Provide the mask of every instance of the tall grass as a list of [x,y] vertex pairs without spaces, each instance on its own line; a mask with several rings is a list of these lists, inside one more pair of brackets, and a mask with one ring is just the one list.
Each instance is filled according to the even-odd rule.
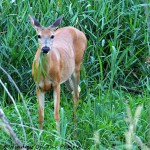
[[[32,134],[31,125],[22,102],[20,95],[16,90],[4,72],[0,70],[0,78],[3,84],[4,84],[15,101],[18,108],[21,112],[21,116],[25,126],[27,139],[24,144],[33,147],[37,145],[55,147],[59,146],[66,149],[72,146],[75,150],[80,148],[87,149],[125,149],[125,132],[129,129],[125,121],[126,113],[126,102],[133,113],[138,104],[143,104],[143,109],[136,129],[137,135],[141,138],[143,142],[150,146],[149,117],[149,76],[150,70],[144,62],[149,54],[149,36],[148,27],[150,14],[148,14],[150,7],[150,3],[140,0],[122,0],[118,1],[114,0],[81,0],[73,1],[59,0],[43,1],[39,0],[35,1],[23,0],[0,0],[0,65],[13,79],[24,96],[26,103],[30,111],[32,120],[34,125],[34,129],[38,128],[37,119],[37,104],[35,94],[35,86],[31,74],[31,66],[37,47],[37,39],[28,19],[29,14],[36,17],[40,21],[42,25],[48,26],[59,16],[64,14],[64,18],[60,27],[67,26],[73,26],[85,32],[88,40],[88,44],[81,71],[81,90],[79,107],[77,112],[78,118],[78,127],[74,129],[74,124],[72,120],[72,100],[71,95],[66,91],[65,86],[62,86],[61,99],[61,114],[62,118],[61,135],[62,141],[51,134],[51,132],[57,134],[55,131],[55,123],[53,117],[53,102],[50,91],[46,98],[45,120],[44,129],[49,131],[38,132],[40,131],[35,129],[36,137],[39,141],[35,144]],[[9,96],[4,88],[0,85],[0,104],[12,124],[14,129],[22,141],[24,141],[23,133],[21,130],[19,119]],[[2,146],[7,145],[12,147],[13,144],[2,131],[0,133],[1,138],[0,142]],[[140,91],[138,95],[129,91]],[[74,139],[74,134],[77,130],[78,136]],[[134,149],[138,149],[138,145],[134,144]],[[94,142],[96,137],[99,137],[98,142]],[[68,141],[69,144],[65,145]]]

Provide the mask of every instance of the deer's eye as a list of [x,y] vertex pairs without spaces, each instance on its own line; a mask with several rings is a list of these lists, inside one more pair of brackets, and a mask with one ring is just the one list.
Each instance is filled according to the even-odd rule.
[[41,35],[38,35],[39,40],[41,37]]
[[50,39],[54,39],[54,35],[51,35]]

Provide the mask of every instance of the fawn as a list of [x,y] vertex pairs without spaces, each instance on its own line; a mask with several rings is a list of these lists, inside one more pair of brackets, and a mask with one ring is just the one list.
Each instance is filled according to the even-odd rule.
[[41,26],[39,22],[33,17],[29,16],[30,21],[37,34],[39,47],[34,58],[32,66],[32,75],[36,85],[36,91],[38,102],[39,129],[43,129],[44,113],[44,105],[45,93],[53,88],[54,108],[54,116],[56,123],[56,129],[60,132],[60,126],[59,122],[60,118],[59,112],[60,102],[60,84],[65,82],[70,91],[72,91],[73,95],[74,105],[74,113],[76,110],[79,97],[80,88],[78,84],[79,84],[80,74],[80,67],[83,57],[85,49],[86,49],[87,41],[86,37],[84,33],[75,28],[70,26],[61,28],[56,30],[56,29],[61,22],[64,16],[59,17],[51,26],[45,27]]

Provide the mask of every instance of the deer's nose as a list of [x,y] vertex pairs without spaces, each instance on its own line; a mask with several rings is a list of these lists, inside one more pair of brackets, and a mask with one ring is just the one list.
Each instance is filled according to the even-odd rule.
[[45,46],[42,48],[42,52],[47,54],[50,50],[50,48],[46,46]]

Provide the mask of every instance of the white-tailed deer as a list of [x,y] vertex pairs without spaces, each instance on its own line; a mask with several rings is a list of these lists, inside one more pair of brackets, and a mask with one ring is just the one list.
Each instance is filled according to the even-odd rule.
[[54,107],[54,117],[56,121],[56,127],[59,132],[60,128],[59,122],[60,118],[59,111],[60,103],[60,83],[66,82],[67,87],[73,92],[74,106],[74,112],[76,109],[79,97],[79,85],[78,87],[80,76],[80,67],[86,46],[87,42],[86,38],[84,33],[73,27],[64,27],[56,30],[57,26],[61,23],[63,16],[59,17],[51,26],[45,27],[41,26],[39,22],[33,17],[29,16],[31,23],[33,27],[37,32],[38,40],[39,47],[36,53],[32,66],[32,75],[36,84],[36,90],[38,103],[39,126],[41,130],[43,128],[44,114],[44,105],[45,93],[51,89],[53,89]]

